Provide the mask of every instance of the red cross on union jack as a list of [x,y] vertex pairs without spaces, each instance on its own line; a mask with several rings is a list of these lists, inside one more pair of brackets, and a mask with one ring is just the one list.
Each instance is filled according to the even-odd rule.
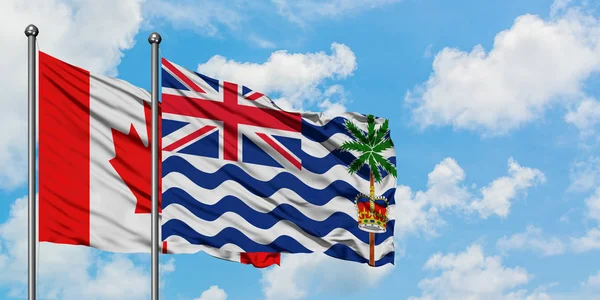
[[240,144],[240,126],[251,126],[263,147],[269,147],[271,155],[277,155],[295,167],[301,169],[301,160],[268,133],[274,130],[291,133],[300,133],[302,121],[300,113],[294,113],[268,107],[259,101],[264,95],[234,83],[216,80],[188,70],[174,64],[162,58],[163,76],[162,110],[163,120],[169,116],[178,116],[205,119],[217,122],[220,126],[215,124],[191,127],[174,134],[174,138],[163,138],[163,150],[174,152],[222,128],[222,159],[238,162]]

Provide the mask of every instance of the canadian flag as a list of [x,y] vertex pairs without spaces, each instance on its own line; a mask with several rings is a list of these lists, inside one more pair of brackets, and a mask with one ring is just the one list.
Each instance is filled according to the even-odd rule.
[[[118,79],[93,74],[83,69],[66,63],[43,52],[39,53],[39,242],[46,242],[88,246],[107,251],[125,253],[149,253],[151,248],[151,203],[150,199],[151,183],[151,121],[150,92]],[[207,247],[205,251],[212,256],[262,267],[279,263],[279,253],[233,253]],[[186,249],[169,249],[168,253],[187,253]],[[163,243],[161,249],[166,254],[168,245]]]

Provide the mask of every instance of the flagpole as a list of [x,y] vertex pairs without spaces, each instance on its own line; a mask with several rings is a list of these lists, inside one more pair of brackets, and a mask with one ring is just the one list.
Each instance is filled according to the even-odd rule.
[[36,300],[36,229],[37,225],[36,218],[36,124],[36,54],[36,38],[39,32],[38,28],[32,24],[25,28],[25,34],[28,39],[28,300]]
[[152,126],[151,149],[152,169],[151,184],[152,186],[151,201],[152,206],[151,211],[151,241],[152,245],[151,250],[151,272],[152,276],[151,293],[151,300],[159,300],[159,258],[158,254],[159,248],[158,199],[158,144],[158,83],[158,77],[159,55],[158,56],[159,45],[162,39],[159,33],[154,32],[149,36],[148,40],[151,45],[151,98]]

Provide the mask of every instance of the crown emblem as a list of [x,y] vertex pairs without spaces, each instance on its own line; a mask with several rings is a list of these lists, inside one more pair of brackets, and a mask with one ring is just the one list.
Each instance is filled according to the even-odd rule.
[[382,233],[386,232],[388,217],[388,205],[386,197],[371,197],[362,193],[357,195],[355,201],[358,217],[358,226],[361,230],[372,233]]

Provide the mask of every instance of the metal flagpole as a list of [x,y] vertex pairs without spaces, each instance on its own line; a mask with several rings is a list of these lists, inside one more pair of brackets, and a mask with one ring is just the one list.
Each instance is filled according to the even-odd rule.
[[151,214],[151,264],[152,283],[151,284],[151,300],[159,300],[159,252],[159,240],[158,207],[158,149],[158,83],[158,77],[159,57],[158,52],[160,43],[162,39],[158,33],[154,32],[149,36],[148,40],[151,45],[151,113],[152,111],[151,150],[152,163],[151,172],[152,172],[151,181],[152,190],[151,197],[151,205],[152,203]]
[[37,227],[36,216],[36,122],[36,65],[37,61],[36,40],[39,30],[35,25],[31,24],[25,28],[25,34],[28,39],[28,300],[36,300],[36,231]]

